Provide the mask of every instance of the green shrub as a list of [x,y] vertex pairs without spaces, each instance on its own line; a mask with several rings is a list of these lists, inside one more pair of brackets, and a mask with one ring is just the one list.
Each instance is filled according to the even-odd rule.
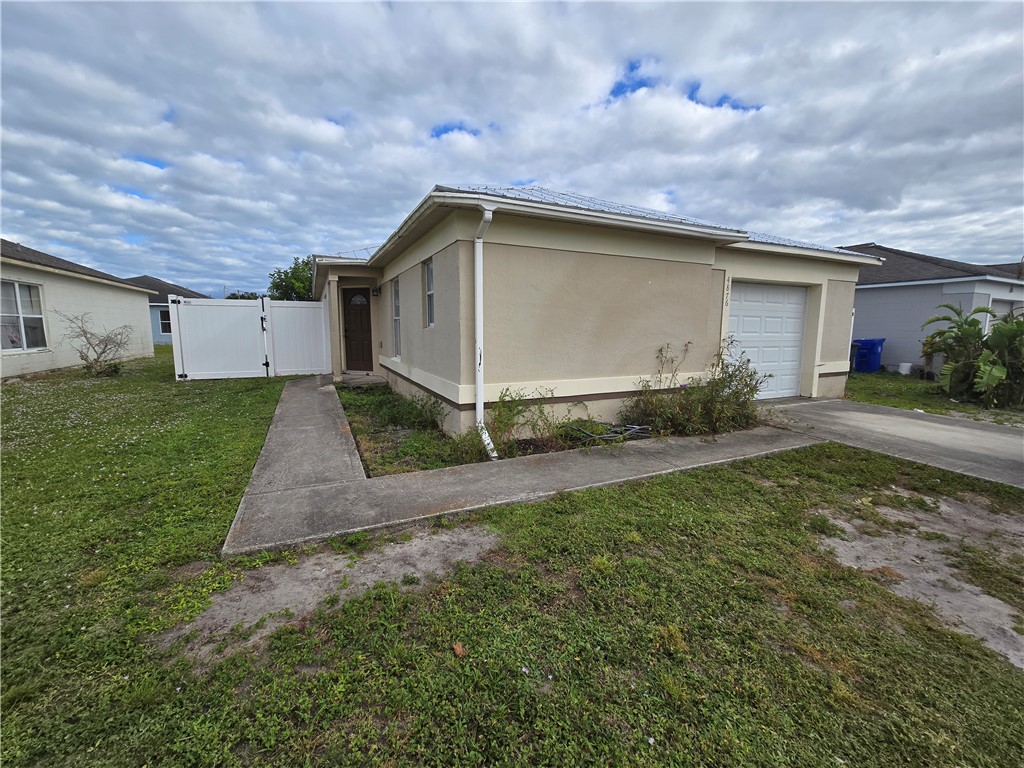
[[978,400],[986,407],[1024,407],[1024,319],[1008,314],[992,325],[987,336],[977,315],[997,316],[990,307],[977,307],[965,314],[961,307],[950,304],[942,304],[938,307],[949,309],[951,314],[931,316],[921,327],[944,321],[948,325],[927,336],[923,350],[926,355],[943,354],[946,359],[940,374],[940,386],[954,400]]
[[[750,360],[737,354],[734,340],[729,339],[717,354],[709,371],[703,379],[691,378],[688,383],[667,388],[657,388],[656,384],[675,380],[676,360],[666,353],[667,346],[658,351],[659,370],[652,379],[639,382],[639,392],[624,403],[619,415],[625,423],[650,426],[654,433],[682,435],[715,434],[751,427],[759,421],[755,397],[769,376],[760,374],[753,368]],[[672,375],[666,376],[666,367]]]
[[520,439],[528,439],[546,451],[556,451],[571,448],[575,441],[566,426],[576,421],[572,417],[573,410],[583,404],[572,404],[565,419],[556,418],[553,410],[542,399],[554,397],[554,390],[537,390],[529,396],[522,390],[512,390],[506,388],[501,391],[498,399],[487,412],[485,421],[488,432],[500,456],[504,458],[521,455]]

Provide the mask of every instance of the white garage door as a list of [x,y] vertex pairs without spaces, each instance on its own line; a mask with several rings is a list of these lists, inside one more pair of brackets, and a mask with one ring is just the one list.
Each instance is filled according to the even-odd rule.
[[739,354],[750,358],[757,372],[773,374],[758,395],[762,399],[799,395],[800,385],[800,369],[806,302],[806,288],[765,284],[733,282],[729,318],[729,334],[736,339]]

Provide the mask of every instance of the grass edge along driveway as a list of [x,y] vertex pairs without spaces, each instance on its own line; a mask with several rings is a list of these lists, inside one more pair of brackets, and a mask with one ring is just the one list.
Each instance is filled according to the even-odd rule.
[[123,379],[91,380],[72,374],[3,387],[2,754],[4,765],[841,765],[1017,765],[1023,743],[1024,675],[976,642],[943,628],[925,606],[900,599],[820,550],[815,533],[825,525],[818,510],[868,499],[890,504],[890,485],[927,495],[975,494],[1007,514],[1021,514],[1022,492],[834,444],[487,512],[477,518],[502,534],[502,546],[481,563],[418,589],[384,583],[354,601],[331,605],[272,635],[263,647],[230,657],[201,675],[187,659],[147,642],[155,633],[196,616],[211,595],[265,563],[303,556],[297,552],[222,562],[215,556],[261,446],[283,382],[260,380],[177,384],[164,357],[132,364]]

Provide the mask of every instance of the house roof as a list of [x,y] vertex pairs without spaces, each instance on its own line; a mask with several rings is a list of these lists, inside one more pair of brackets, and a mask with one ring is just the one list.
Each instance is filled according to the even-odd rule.
[[420,202],[381,246],[375,249],[368,261],[344,259],[345,253],[334,257],[313,256],[314,290],[319,291],[323,284],[317,265],[364,264],[371,268],[382,268],[399,255],[407,244],[413,242],[449,216],[454,208],[485,210],[506,214],[708,240],[722,246],[755,252],[777,252],[781,249],[794,256],[841,261],[857,264],[877,264],[878,257],[839,248],[728,227],[703,220],[637,206],[622,204],[569,192],[559,192],[536,186],[436,185]]
[[437,185],[433,190],[439,192],[470,193],[484,194],[493,197],[549,204],[586,211],[610,213],[639,218],[704,227],[733,232],[740,231],[710,222],[694,218],[681,216],[643,207],[617,203],[575,193],[555,191],[539,186],[457,185],[459,186]]
[[858,281],[858,285],[958,279],[974,277],[995,277],[1005,279],[1013,279],[1016,275],[1006,268],[1011,266],[1015,269],[1017,265],[979,265],[956,261],[893,248],[872,243],[864,243],[855,245],[844,246],[845,250],[881,257],[885,260],[880,266],[861,271]]
[[120,286],[137,290],[146,290],[141,287],[116,276],[45,253],[2,238],[0,242],[0,254],[4,258],[47,269],[70,273],[92,279],[116,284]]
[[147,275],[126,278],[126,281],[155,292],[149,296],[149,304],[168,304],[168,295],[176,295],[184,298],[207,299],[211,297],[178,285]]
[[753,232],[700,219],[678,215],[643,207],[613,202],[571,192],[558,192],[540,186],[450,185],[439,185],[434,187],[433,193],[442,192],[485,195],[489,197],[537,203],[579,210],[584,212],[610,214],[622,217],[694,227],[720,232],[734,242],[742,241],[859,256],[864,254],[848,252],[844,249],[757,232]]

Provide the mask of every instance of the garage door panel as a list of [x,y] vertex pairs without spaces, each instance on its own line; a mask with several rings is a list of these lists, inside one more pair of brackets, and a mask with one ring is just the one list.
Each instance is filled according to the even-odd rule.
[[736,339],[739,353],[750,360],[757,372],[771,375],[760,393],[759,398],[785,397],[799,394],[806,299],[806,288],[801,287],[733,282],[729,324],[730,335]]
[[788,364],[794,364],[798,366],[801,358],[801,351],[800,347],[794,346],[788,346],[783,349],[781,362]]
[[744,336],[760,334],[762,319],[760,316],[754,316],[746,315],[741,318],[740,323],[740,333]]

